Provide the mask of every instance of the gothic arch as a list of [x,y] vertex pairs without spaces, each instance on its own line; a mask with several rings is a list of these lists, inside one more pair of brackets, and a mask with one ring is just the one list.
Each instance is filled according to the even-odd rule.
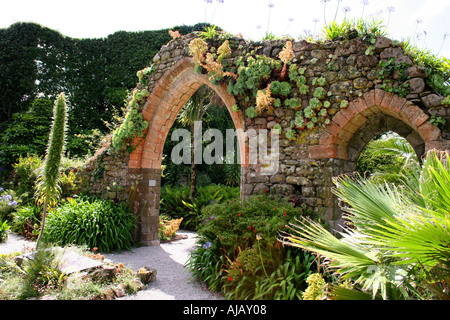
[[441,131],[429,121],[429,116],[420,108],[406,99],[380,89],[375,89],[365,93],[359,98],[349,103],[348,107],[337,112],[334,116],[330,125],[328,125],[320,136],[319,144],[309,147],[310,158],[316,159],[333,158],[348,161],[351,169],[365,145],[378,134],[391,130],[406,138],[415,150],[418,156],[422,156],[426,151],[439,146],[440,142]]
[[184,57],[178,60],[156,83],[143,107],[142,115],[149,124],[144,141],[135,140],[137,147],[130,156],[129,169],[137,174],[141,175],[135,200],[135,206],[140,213],[140,230],[137,235],[142,243],[146,245],[152,245],[159,244],[158,234],[162,152],[167,135],[182,107],[192,95],[202,84],[206,84],[217,93],[229,111],[236,129],[242,129],[237,131],[238,141],[241,159],[241,165],[247,165],[248,151],[243,133],[245,123],[241,112],[232,111],[232,106],[236,103],[234,97],[228,94],[225,85],[212,85],[208,79],[207,75],[198,74],[194,72],[194,66],[192,59]]

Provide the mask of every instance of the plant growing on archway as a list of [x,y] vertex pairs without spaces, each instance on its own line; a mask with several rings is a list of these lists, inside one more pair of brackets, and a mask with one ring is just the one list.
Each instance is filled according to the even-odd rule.
[[39,236],[37,240],[36,248],[40,247],[42,237],[44,230],[48,206],[52,206],[56,204],[61,193],[60,182],[60,166],[63,155],[66,135],[67,109],[65,96],[62,92],[56,99],[53,111],[53,121],[50,133],[47,151],[43,167],[40,171],[39,174],[36,186],[36,202],[41,205],[43,205],[41,228]]

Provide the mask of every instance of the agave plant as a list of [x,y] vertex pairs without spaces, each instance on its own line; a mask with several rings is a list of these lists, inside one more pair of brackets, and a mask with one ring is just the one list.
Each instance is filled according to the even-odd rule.
[[335,179],[336,188],[334,192],[341,201],[348,221],[339,239],[319,224],[309,220],[304,220],[291,226],[292,232],[284,235],[280,240],[285,244],[306,249],[326,258],[329,268],[345,279],[351,279],[356,286],[352,289],[335,288],[331,290],[331,296],[360,299],[364,297],[391,299],[450,299],[449,291],[450,273],[450,219],[449,215],[450,201],[450,167],[448,163],[449,154],[430,150],[417,174],[404,174],[404,185],[380,184],[374,180],[343,176]]

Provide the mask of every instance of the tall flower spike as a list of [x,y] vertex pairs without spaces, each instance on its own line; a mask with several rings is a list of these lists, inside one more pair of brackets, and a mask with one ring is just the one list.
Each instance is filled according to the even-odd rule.
[[280,53],[279,56],[280,60],[284,63],[283,68],[281,74],[281,80],[285,78],[286,77],[287,69],[286,67],[287,63],[291,61],[294,57],[295,56],[292,47],[292,43],[291,41],[287,41],[283,49]]

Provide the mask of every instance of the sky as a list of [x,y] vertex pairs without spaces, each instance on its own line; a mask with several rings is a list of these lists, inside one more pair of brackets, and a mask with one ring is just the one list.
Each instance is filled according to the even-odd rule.
[[125,1],[111,0],[0,0],[0,28],[6,28],[16,22],[35,22],[58,31],[64,35],[75,38],[96,38],[105,37],[117,31],[138,31],[171,28],[177,25],[191,25],[205,21],[216,25],[233,34],[241,33],[246,39],[259,40],[267,31],[279,36],[287,34],[295,38],[304,35],[308,32],[317,35],[321,34],[324,23],[332,21],[335,15],[338,22],[344,18],[377,17],[383,18],[388,27],[389,37],[398,40],[411,38],[413,43],[421,48],[427,49],[438,55],[450,58],[450,0],[284,0],[211,0],[211,4],[204,0],[129,0]]

